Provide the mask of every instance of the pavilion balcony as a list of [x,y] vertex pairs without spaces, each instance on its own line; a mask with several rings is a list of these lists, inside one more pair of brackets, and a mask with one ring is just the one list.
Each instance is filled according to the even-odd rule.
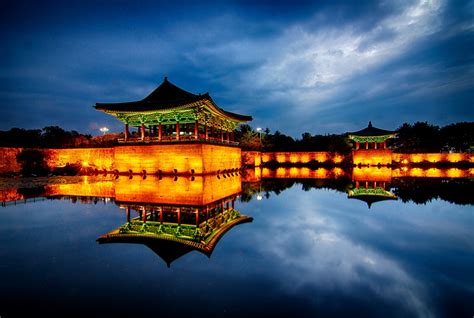
[[119,138],[118,141],[121,144],[156,144],[165,143],[188,142],[201,142],[226,145],[237,146],[240,144],[234,141],[224,139],[217,137],[208,137],[206,138],[204,134],[198,136],[192,135],[181,135],[178,140],[175,136],[163,136],[160,138],[156,136],[145,136],[143,139],[140,137]]

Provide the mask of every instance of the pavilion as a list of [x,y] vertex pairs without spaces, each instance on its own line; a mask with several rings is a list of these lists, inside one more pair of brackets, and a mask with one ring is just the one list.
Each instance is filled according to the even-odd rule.
[[382,129],[374,127],[370,120],[367,127],[359,131],[353,132],[349,132],[348,135],[349,139],[355,141],[355,149],[358,150],[360,149],[360,145],[361,143],[365,144],[365,149],[387,149],[386,140],[392,138],[396,137],[396,132]]
[[[217,106],[208,93],[195,95],[174,85],[165,77],[163,82],[156,89],[143,99],[138,101],[115,103],[96,103],[95,108],[115,117],[124,123],[124,138],[118,141],[122,143],[160,143],[165,142],[200,141],[227,144],[234,144],[234,130],[241,124],[252,120],[251,116],[242,115],[226,111]],[[132,127],[137,128],[139,133],[133,137],[128,129]]]

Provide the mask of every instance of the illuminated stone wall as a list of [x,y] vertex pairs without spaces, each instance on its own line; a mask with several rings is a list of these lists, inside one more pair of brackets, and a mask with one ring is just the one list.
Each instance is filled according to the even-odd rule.
[[201,147],[197,144],[170,144],[168,145],[158,145],[142,146],[138,145],[132,146],[119,146],[115,148],[115,167],[120,172],[127,172],[130,170],[134,173],[140,173],[144,170],[149,174],[153,174],[160,171],[164,173],[173,173],[175,168],[178,173],[190,173],[192,169],[197,173],[202,171]]
[[418,153],[410,154],[392,153],[392,161],[395,163],[405,164],[416,163],[428,162],[433,163],[445,162],[450,163],[454,163],[463,161],[474,163],[474,155],[465,153]]
[[71,148],[69,149],[46,149],[47,161],[48,166],[52,168],[57,167],[63,167],[67,164],[81,164],[87,167],[110,171],[114,170],[114,148]]
[[[132,173],[141,173],[144,169],[149,175],[159,172],[173,174],[176,168],[177,174],[191,174],[194,169],[194,174],[204,174],[233,169],[241,169],[241,150],[237,147],[207,144],[161,144],[163,145],[127,146],[121,146],[110,148],[84,148],[62,149],[44,149],[49,168],[63,167],[67,164],[77,164],[102,170],[112,171],[117,170],[122,173],[128,173],[131,169]],[[23,150],[19,148],[0,148],[0,173],[19,172],[20,168],[16,160],[16,155]]]
[[21,152],[23,148],[0,148],[0,174],[11,173],[15,173],[19,172],[21,168],[16,159],[17,154]]
[[244,166],[253,167],[257,167],[261,165],[261,160],[262,152],[258,151],[242,151],[242,163]]
[[193,170],[195,174],[201,174],[214,173],[220,170],[239,169],[241,166],[241,148],[207,144],[170,144],[168,145],[132,146],[123,146],[115,147],[115,168],[120,172],[127,172],[130,170],[134,173],[140,173],[144,170],[149,174],[153,174],[160,171],[165,174],[172,174],[176,172],[179,174],[191,174]]
[[250,166],[260,166],[258,165],[274,161],[280,164],[303,164],[308,163],[312,161],[316,161],[322,163],[332,162],[337,164],[342,162],[345,158],[343,156],[335,153],[329,152],[267,152],[247,151],[242,152],[243,164]]
[[240,169],[242,165],[242,160],[241,149],[237,147],[231,147],[227,146],[206,144],[202,144],[203,173],[212,173],[218,171],[233,169]]
[[370,166],[381,165],[392,165],[392,151],[388,149],[371,149],[367,150],[352,150],[353,164],[356,165],[366,165]]

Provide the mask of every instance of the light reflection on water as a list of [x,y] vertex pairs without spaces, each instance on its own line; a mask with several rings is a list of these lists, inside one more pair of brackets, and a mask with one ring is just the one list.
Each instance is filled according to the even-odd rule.
[[[39,313],[61,314],[75,312],[83,315],[158,314],[164,316],[194,316],[297,315],[302,317],[355,315],[360,316],[419,317],[470,316],[474,311],[471,301],[474,295],[474,212],[471,198],[472,180],[439,178],[422,179],[387,176],[387,170],[377,170],[370,173],[329,171],[307,172],[321,175],[319,179],[305,178],[293,170],[280,172],[260,171],[260,181],[252,174],[186,179],[102,179],[98,184],[93,177],[77,184],[47,185],[35,193],[59,199],[6,206],[0,209],[0,309],[5,317],[18,315],[23,311],[33,308]],[[204,212],[207,205],[238,196],[234,209],[255,219],[252,223],[237,225],[224,234],[209,259],[200,253],[191,252],[174,261],[169,269],[149,248],[139,244],[97,244],[96,239],[126,223],[125,207],[131,205],[157,211],[157,207],[196,207]],[[357,189],[382,188],[399,199],[372,203],[370,210],[365,202],[348,199],[350,192]],[[296,179],[279,179],[279,174],[292,174]],[[19,195],[35,196],[23,189]],[[140,213],[132,209],[133,217]]]

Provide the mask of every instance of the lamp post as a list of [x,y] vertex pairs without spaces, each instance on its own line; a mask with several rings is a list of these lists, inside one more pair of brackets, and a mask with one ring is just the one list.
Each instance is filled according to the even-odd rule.
[[256,130],[259,134],[259,135],[260,145],[261,143],[261,135],[262,129],[263,128],[260,127],[256,128]]
[[102,127],[99,129],[103,134],[104,135],[110,130],[106,127]]

